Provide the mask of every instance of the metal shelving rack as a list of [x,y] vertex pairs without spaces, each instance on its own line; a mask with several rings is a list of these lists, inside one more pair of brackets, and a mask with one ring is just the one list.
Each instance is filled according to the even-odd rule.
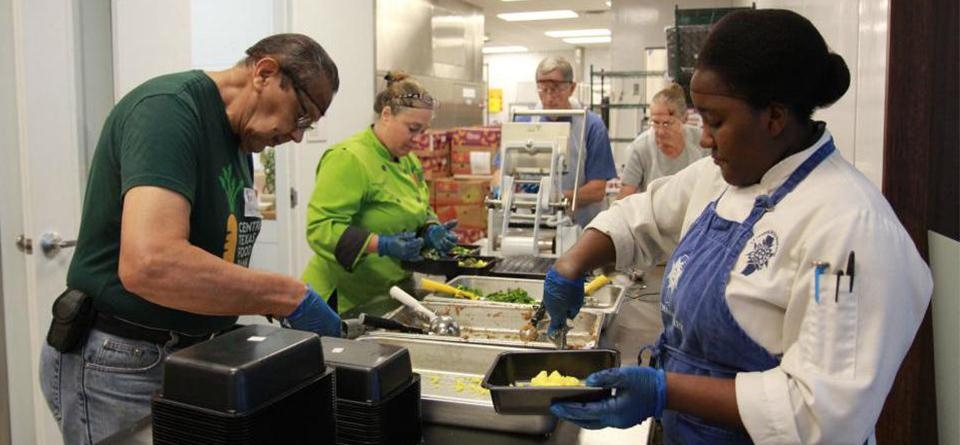
[[[604,69],[595,70],[591,64],[590,75],[591,92],[590,97],[590,109],[600,114],[606,127],[610,129],[610,110],[638,109],[642,111],[637,116],[644,116],[649,104],[642,102],[631,102],[611,103],[607,85],[612,86],[612,81],[608,83],[607,79],[641,79],[649,77],[661,77],[666,73],[662,71],[608,71]],[[636,136],[620,137],[610,134],[611,143],[631,143]],[[594,99],[593,87],[599,82],[601,100],[597,104]],[[637,122],[637,135],[642,129],[642,122]]]
[[[682,9],[675,4],[675,21],[673,30],[676,42],[673,47],[677,54],[670,54],[671,43],[668,30],[668,64],[671,78],[682,86],[688,95],[687,99],[689,102],[689,83],[693,73],[696,54],[689,54],[683,51],[685,38],[684,28],[707,27],[715,23],[727,14],[738,10],[749,9],[756,9],[756,5],[753,3],[748,7],[701,8],[689,9]],[[701,42],[695,42],[697,52]],[[700,36],[706,36],[704,31]]]

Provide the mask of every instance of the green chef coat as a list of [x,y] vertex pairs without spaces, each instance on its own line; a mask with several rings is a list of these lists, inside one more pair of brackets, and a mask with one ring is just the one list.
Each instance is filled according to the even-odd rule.
[[392,235],[404,231],[417,231],[429,221],[435,221],[436,217],[429,204],[429,190],[424,180],[423,168],[416,156],[411,153],[398,159],[393,157],[370,127],[331,147],[322,157],[317,168],[315,187],[307,211],[307,241],[315,253],[303,274],[303,279],[321,295],[328,296],[337,289],[339,312],[360,312],[383,313],[389,288],[409,280],[411,274],[401,268],[399,260],[390,257],[364,253],[371,237],[378,234]]

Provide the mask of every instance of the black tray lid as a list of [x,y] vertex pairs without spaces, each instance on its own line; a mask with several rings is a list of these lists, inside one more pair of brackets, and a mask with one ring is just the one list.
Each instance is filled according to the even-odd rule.
[[289,390],[325,372],[323,348],[319,337],[313,333],[264,325],[250,325],[173,353],[165,360],[162,393],[165,399],[228,413],[241,413],[254,410]]
[[336,397],[341,400],[370,401],[378,401],[386,397],[398,388],[410,382],[413,373],[408,349],[394,345],[384,345],[373,342],[351,340],[324,336],[322,340],[326,365],[336,369]]

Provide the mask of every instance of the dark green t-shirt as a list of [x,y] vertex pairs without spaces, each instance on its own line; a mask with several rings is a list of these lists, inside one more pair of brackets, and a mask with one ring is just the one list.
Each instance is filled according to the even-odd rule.
[[[260,217],[245,217],[245,188],[252,188],[251,159],[239,151],[239,138],[231,131],[223,101],[213,80],[200,70],[162,76],[149,80],[126,95],[111,112],[106,121],[93,158],[86,191],[77,247],[67,277],[68,286],[93,295],[97,310],[138,324],[192,334],[209,333],[227,328],[236,321],[236,317],[197,315],[153,304],[125,290],[118,277],[121,217],[124,194],[136,186],[159,186],[182,194],[191,204],[189,243],[238,265],[247,266],[255,239],[260,229]],[[159,226],[165,221],[153,221]]]

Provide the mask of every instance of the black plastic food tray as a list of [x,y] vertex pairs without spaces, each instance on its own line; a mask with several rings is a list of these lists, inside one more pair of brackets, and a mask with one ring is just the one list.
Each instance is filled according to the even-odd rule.
[[490,391],[491,398],[496,412],[502,414],[552,414],[549,410],[550,404],[556,401],[592,401],[611,396],[613,390],[594,387],[550,387],[510,386],[519,383],[527,383],[541,371],[551,372],[555,370],[566,376],[572,376],[582,380],[594,372],[610,368],[619,367],[619,352],[612,350],[586,350],[501,352],[484,376],[482,386]]
[[513,256],[501,258],[489,273],[489,275],[510,278],[535,279],[543,279],[551,266],[556,262],[556,258],[528,256]]
[[460,267],[459,261],[463,256],[456,258],[447,258],[432,260],[426,259],[416,262],[402,262],[401,265],[404,269],[429,275],[435,275],[444,276],[449,279],[462,275],[488,275],[490,271],[496,264],[498,258],[487,256],[465,256],[468,258],[476,258],[487,262],[484,267],[471,268],[473,267]]

